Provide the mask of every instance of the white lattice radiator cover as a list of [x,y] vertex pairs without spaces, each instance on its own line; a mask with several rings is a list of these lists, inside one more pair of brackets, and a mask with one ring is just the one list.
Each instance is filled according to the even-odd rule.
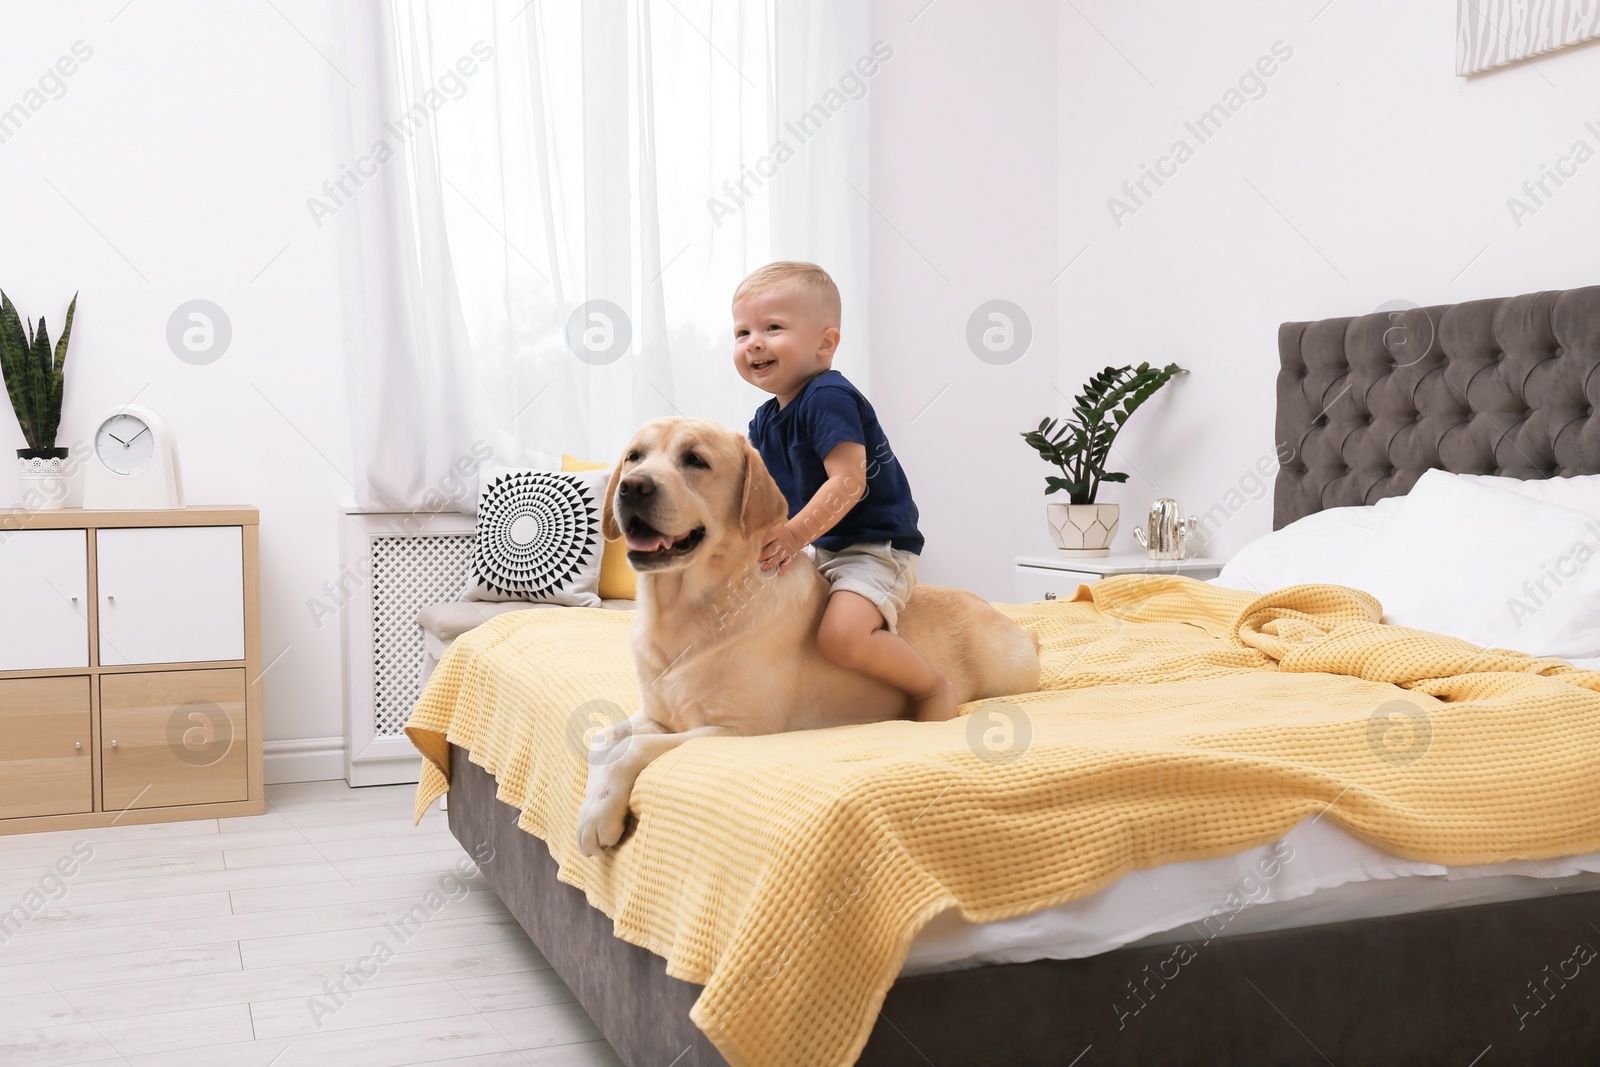
[[453,513],[422,516],[351,513],[345,514],[344,553],[347,570],[368,577],[345,609],[346,737],[346,776],[353,786],[417,781],[421,760],[402,730],[419,696],[426,638],[415,617],[426,605],[457,600],[466,587],[474,541],[474,518]]
[[371,543],[371,607],[374,737],[402,737],[405,723],[420,694],[420,675],[424,654],[424,633],[416,622],[417,613],[425,606],[459,599],[466,582],[474,540],[472,535],[376,537]]

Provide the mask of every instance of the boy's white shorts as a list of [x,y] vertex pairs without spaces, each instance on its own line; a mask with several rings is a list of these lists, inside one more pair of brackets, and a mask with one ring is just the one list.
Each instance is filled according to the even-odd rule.
[[817,568],[830,583],[831,591],[846,590],[861,595],[874,604],[882,615],[890,632],[896,632],[897,620],[917,582],[916,573],[917,554],[893,548],[889,542],[855,544],[836,552],[812,546]]

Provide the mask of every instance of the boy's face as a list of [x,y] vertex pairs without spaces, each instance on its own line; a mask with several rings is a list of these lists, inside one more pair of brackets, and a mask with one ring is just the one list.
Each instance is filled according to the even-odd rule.
[[814,375],[830,368],[841,334],[821,305],[821,301],[789,285],[743,296],[733,303],[736,370],[745,381],[778,397],[781,406],[786,405]]

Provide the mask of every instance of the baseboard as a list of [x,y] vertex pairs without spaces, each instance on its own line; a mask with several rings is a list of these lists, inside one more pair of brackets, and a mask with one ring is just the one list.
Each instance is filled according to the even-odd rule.
[[346,773],[342,768],[341,775],[354,787],[418,783],[421,775],[422,757],[414,753],[408,756],[372,757],[352,762]]
[[343,736],[263,742],[264,778],[267,785],[312,781],[345,780],[345,744]]

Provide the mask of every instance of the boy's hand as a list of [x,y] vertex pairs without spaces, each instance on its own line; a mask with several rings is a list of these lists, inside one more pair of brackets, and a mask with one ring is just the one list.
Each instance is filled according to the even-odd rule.
[[786,522],[773,528],[768,532],[759,556],[759,563],[763,570],[775,570],[780,574],[784,573],[792,560],[804,546],[804,542]]

